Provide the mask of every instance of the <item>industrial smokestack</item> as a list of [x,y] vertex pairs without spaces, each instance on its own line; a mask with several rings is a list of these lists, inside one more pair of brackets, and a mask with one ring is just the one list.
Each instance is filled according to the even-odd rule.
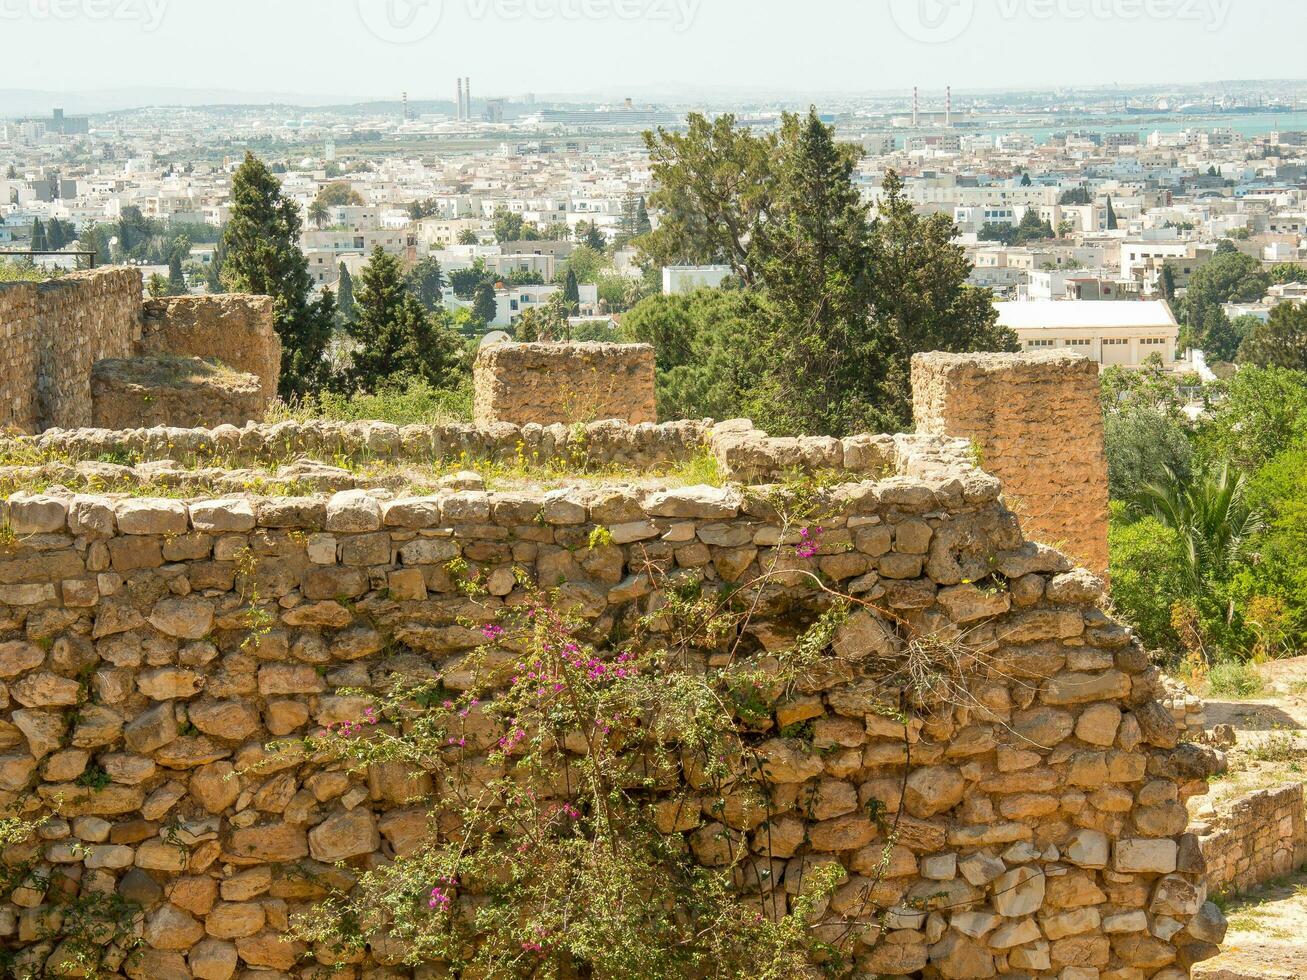
[[463,121],[464,117],[464,99],[463,78],[460,76],[457,81],[456,117],[457,121]]
[[946,117],[945,124],[947,128],[951,128],[952,122],[952,111],[951,86],[946,87]]
[[473,117],[472,112],[472,102],[471,81],[470,76],[465,78],[464,88],[465,92],[466,109],[465,116],[466,120],[471,121]]
[[913,91],[912,114],[912,125],[914,129],[918,127],[919,123],[919,96],[918,89],[915,85]]

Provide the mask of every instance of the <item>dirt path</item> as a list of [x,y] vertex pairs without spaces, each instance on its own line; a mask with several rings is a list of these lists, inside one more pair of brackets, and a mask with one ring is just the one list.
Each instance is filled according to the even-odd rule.
[[1230,903],[1226,909],[1230,927],[1222,954],[1216,958],[1194,967],[1194,980],[1300,980],[1307,975],[1307,874],[1300,874],[1269,884],[1246,897]]

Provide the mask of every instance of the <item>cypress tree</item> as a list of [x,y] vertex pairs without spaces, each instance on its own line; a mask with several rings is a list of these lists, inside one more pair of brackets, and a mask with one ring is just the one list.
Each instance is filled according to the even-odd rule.
[[233,178],[231,216],[223,239],[227,252],[222,271],[224,285],[230,290],[272,296],[276,326],[283,348],[281,395],[286,398],[302,396],[325,387],[329,371],[324,355],[333,327],[319,305],[310,300],[312,282],[306,258],[298,246],[302,223],[298,205],[282,195],[280,184],[262,161],[249,153]]
[[31,233],[31,247],[32,251],[44,251],[49,249],[49,245],[45,228],[40,219],[36,218],[33,222]]
[[352,277],[345,263],[341,262],[339,266],[338,293],[336,303],[341,317],[347,322],[353,319],[355,304]]
[[1107,212],[1106,221],[1106,226],[1107,230],[1118,230],[1118,219],[1113,206],[1112,201],[1109,195],[1106,201],[1106,208]]
[[579,310],[580,302],[579,283],[574,271],[568,268],[566,280],[563,293],[563,297],[569,311],[573,313]]
[[474,288],[472,297],[473,301],[472,313],[474,318],[478,319],[483,325],[488,326],[493,322],[497,315],[498,310],[495,289],[492,283],[483,281]]

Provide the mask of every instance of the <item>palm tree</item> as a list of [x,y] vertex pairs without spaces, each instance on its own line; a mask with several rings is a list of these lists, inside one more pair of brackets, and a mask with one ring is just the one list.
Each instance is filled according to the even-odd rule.
[[327,206],[319,199],[315,199],[310,205],[308,211],[308,218],[320,231],[329,218],[329,212]]
[[1249,556],[1251,540],[1265,525],[1265,518],[1247,499],[1247,482],[1244,473],[1232,471],[1228,463],[1218,470],[1204,469],[1185,479],[1167,466],[1165,480],[1143,485],[1134,502],[1135,509],[1155,518],[1178,534],[1188,577],[1196,590],[1205,591],[1208,583],[1221,580],[1232,566]]

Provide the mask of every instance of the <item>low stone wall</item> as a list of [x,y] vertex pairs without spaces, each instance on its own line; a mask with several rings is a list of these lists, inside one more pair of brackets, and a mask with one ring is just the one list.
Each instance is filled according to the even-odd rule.
[[[144,305],[140,350],[143,355],[167,355],[215,360],[234,371],[257,376],[268,399],[276,396],[281,367],[281,345],[274,326],[274,304],[270,297],[242,295],[192,296],[148,300]],[[179,419],[170,424],[183,425]]]
[[474,364],[474,419],[481,426],[505,422],[519,425],[563,423],[571,424],[613,419],[635,424],[657,422],[654,348],[637,344],[530,344],[500,343],[481,349]]
[[[1205,790],[1211,751],[1180,744],[1145,651],[1101,610],[1102,584],[1051,549],[1025,541],[996,480],[965,462],[966,443],[910,436],[896,440],[893,471],[815,492],[821,515],[811,555],[763,492],[736,487],[663,490],[613,486],[526,493],[445,492],[418,500],[354,491],[327,497],[182,500],[15,494],[2,505],[9,536],[0,559],[0,807],[44,820],[38,840],[6,852],[6,862],[33,861],[34,873],[0,896],[0,939],[30,965],[60,961],[59,904],[79,895],[115,894],[141,908],[142,949],[105,948],[106,973],[137,978],[283,976],[334,952],[305,949],[287,936],[288,922],[361,869],[410,855],[428,833],[423,787],[390,763],[357,774],[268,744],[360,716],[370,692],[396,679],[440,676],[453,691],[468,687],[465,657],[487,639],[476,627],[522,597],[518,574],[553,584],[598,643],[664,602],[653,567],[716,591],[747,587],[764,570],[790,572],[766,585],[742,651],[751,658],[782,649],[829,604],[809,572],[860,600],[828,652],[832,667],[772,705],[773,720],[752,730],[772,795],[763,829],[754,808],[680,785],[667,827],[705,864],[721,863],[724,838],[769,864],[762,900],[784,911],[812,864],[836,862],[845,876],[822,921],[859,924],[858,974],[1182,980],[1191,964],[1213,955],[1224,931],[1219,910],[1205,901],[1203,853],[1186,827],[1185,799]],[[911,642],[961,641],[973,657],[959,704],[941,705],[925,724],[889,721],[876,710],[868,656],[893,656]],[[464,764],[482,766],[496,733],[485,703],[470,713]],[[382,940],[345,976],[430,977],[401,967]],[[487,596],[473,600],[458,587],[466,574],[484,582]]]
[[206,360],[176,357],[139,357],[128,359],[107,359],[96,362],[92,369],[93,424],[107,431],[134,425],[245,423],[249,419],[261,418],[266,410],[267,396],[260,379],[254,375],[239,373]]
[[1304,798],[1304,784],[1295,784],[1256,792],[1219,806],[1215,815],[1195,825],[1207,866],[1207,888],[1213,894],[1232,891],[1244,891],[1307,866],[1307,803]]
[[969,439],[975,444],[982,466],[1003,481],[1010,506],[1021,515],[1028,534],[1075,557],[1098,575],[1106,575],[1108,564],[1108,478],[1098,365],[1082,356],[1060,352],[1027,354],[917,354],[913,359],[914,416],[920,432]]

